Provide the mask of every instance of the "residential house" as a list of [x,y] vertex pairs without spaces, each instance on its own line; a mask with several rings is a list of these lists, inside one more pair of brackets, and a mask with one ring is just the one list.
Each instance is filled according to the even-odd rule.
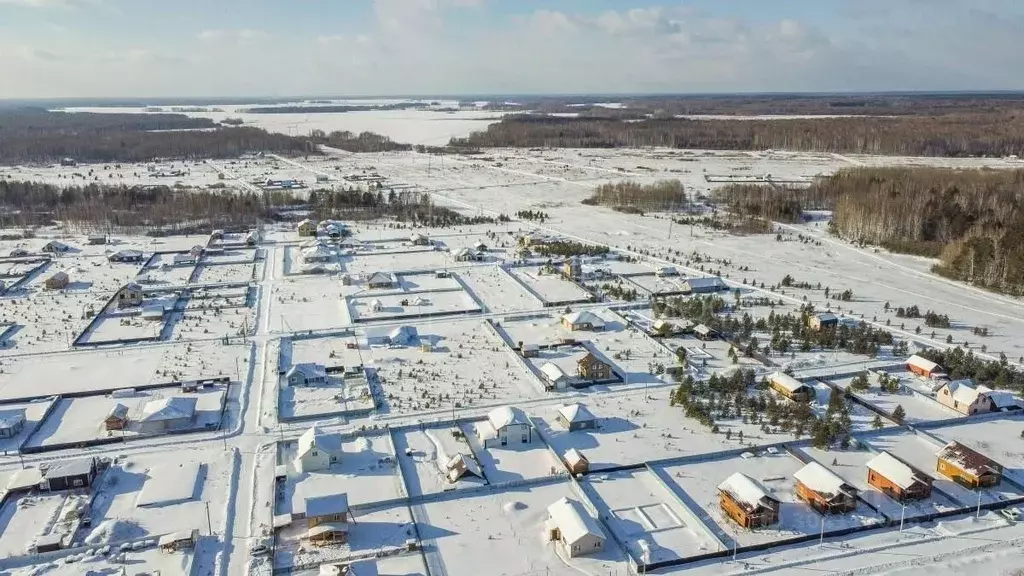
[[311,237],[316,236],[317,226],[315,222],[309,219],[304,219],[298,223],[297,229],[300,237]]
[[45,470],[40,488],[47,491],[58,491],[90,487],[97,476],[97,462],[95,458],[85,458],[87,459],[64,460],[58,461]]
[[783,372],[775,372],[769,376],[768,381],[770,387],[777,392],[791,400],[799,402],[806,402],[811,400],[815,395],[814,390],[809,386]]
[[587,408],[583,403],[574,403],[561,407],[558,412],[556,419],[567,431],[571,432],[581,430],[595,429],[597,426],[597,419]]
[[58,271],[47,278],[44,282],[45,288],[49,290],[56,290],[65,289],[68,285],[70,281],[70,278],[67,272],[63,271]]
[[322,386],[327,383],[328,377],[325,366],[315,363],[300,363],[294,365],[286,372],[285,377],[287,385],[291,387],[304,386]]
[[577,361],[577,375],[582,379],[588,381],[601,381],[610,379],[614,377],[614,373],[610,364],[602,361],[593,352],[589,352]]
[[677,269],[674,267],[661,267],[656,270],[656,276],[661,278],[672,276],[676,276],[679,274]]
[[589,471],[589,461],[582,452],[575,448],[571,448],[563,454],[563,461],[570,473],[574,475],[585,474]]
[[140,431],[147,433],[156,433],[178,429],[184,429],[190,427],[195,417],[197,397],[170,396],[147,402],[144,406],[138,422]]
[[246,235],[244,239],[244,243],[248,246],[255,246],[262,242],[262,233],[258,230],[250,230]]
[[188,252],[184,253],[174,254],[172,258],[172,262],[174,266],[194,265],[197,261],[197,257]]
[[417,246],[427,246],[431,244],[429,237],[421,233],[411,233],[409,240],[410,244]]
[[527,259],[532,257],[533,255],[530,249],[525,246],[518,246],[514,252],[514,256],[518,259]]
[[473,250],[479,253],[488,251],[488,246],[481,241],[477,241],[473,246]]
[[133,249],[123,249],[112,253],[107,257],[108,261],[114,263],[133,263],[142,262],[144,258],[144,255],[142,251]]
[[32,550],[38,554],[57,551],[66,547],[70,534],[59,531],[55,531],[48,534],[41,535],[36,538],[32,546]]
[[377,272],[370,275],[367,280],[367,284],[370,289],[387,289],[395,287],[396,283],[396,280],[393,274],[382,272]]
[[478,259],[477,253],[467,248],[462,248],[453,253],[453,259],[458,262],[467,262],[479,260]]
[[718,332],[704,324],[698,324],[693,329],[694,336],[703,341],[707,341],[718,337]]
[[963,379],[943,382],[936,390],[936,400],[943,405],[965,415],[972,415],[980,412],[984,413],[995,411],[995,403],[986,391],[990,389],[976,386],[972,379]]
[[836,315],[829,313],[820,313],[809,317],[808,320],[808,326],[811,330],[820,331],[823,329],[833,328],[838,327],[839,319]]
[[327,224],[320,229],[320,234],[328,236],[330,238],[335,239],[341,237],[344,233],[344,228],[337,223],[332,222]]
[[307,523],[307,531],[304,538],[314,545],[321,546],[344,543],[348,541],[349,523],[351,519],[347,493],[305,498],[305,516]]
[[596,314],[588,310],[584,310],[566,314],[561,317],[561,323],[566,330],[579,331],[602,331],[605,327],[605,323],[603,319]]
[[868,474],[868,484],[895,500],[899,502],[903,502],[928,498],[931,494],[933,481],[930,476],[910,466],[887,452],[883,451],[866,463]]
[[651,329],[654,335],[664,337],[671,336],[677,332],[677,328],[675,324],[668,320],[664,319],[660,319],[653,322]]
[[520,351],[521,355],[525,358],[530,358],[539,356],[540,348],[538,344],[534,343],[528,343],[524,344],[520,343]]
[[988,457],[956,441],[951,441],[937,453],[937,471],[955,482],[970,489],[976,489],[995,486],[1001,482],[1003,467]]
[[747,475],[737,472],[730,476],[718,486],[719,500],[720,507],[724,514],[742,527],[751,529],[769,526],[778,522],[781,502],[773,496],[769,492],[763,485]]
[[797,495],[821,514],[841,514],[855,510],[858,503],[857,498],[858,490],[826,467],[816,462],[810,462],[794,474]]
[[25,422],[25,409],[8,410],[0,411],[0,438],[12,438],[18,436],[24,428]]
[[727,285],[721,278],[717,277],[695,278],[686,279],[682,284],[682,292],[689,294],[701,294],[714,293],[728,289]]
[[571,280],[581,280],[583,276],[582,266],[582,262],[580,258],[575,256],[564,261],[561,268],[561,272],[564,277]]
[[570,380],[569,376],[558,366],[549,361],[540,367],[540,371],[545,381],[545,388],[548,390],[555,390],[562,391],[568,388]]
[[445,465],[447,479],[450,483],[454,483],[468,475],[480,479],[484,479],[484,475],[475,459],[460,452],[449,459]]
[[301,254],[303,262],[310,263],[322,263],[331,261],[334,257],[334,252],[326,245],[321,243],[317,243],[312,246],[302,249]]
[[103,425],[105,430],[109,431],[122,430],[127,428],[129,420],[128,416],[129,412],[128,406],[117,402],[104,419]]
[[142,319],[151,322],[158,322],[163,320],[167,310],[163,304],[155,304],[149,305],[143,307],[140,314]]
[[922,377],[934,379],[942,379],[948,377],[946,373],[942,367],[936,363],[918,355],[913,355],[907,359],[906,364],[909,370],[915,374]]
[[597,520],[588,513],[579,502],[563,497],[547,507],[548,519],[545,524],[548,535],[548,540],[558,542],[568,556],[572,558],[600,552],[603,548],[606,537]]
[[199,537],[199,529],[194,529],[175,532],[163,535],[158,541],[158,545],[162,552],[169,553],[176,552],[181,550],[194,548]]
[[29,255],[28,250],[24,248],[16,248],[9,251],[9,256],[13,258],[21,257],[25,257]]
[[216,229],[212,231],[210,236],[211,240],[223,240],[226,232],[222,229]]
[[43,246],[40,251],[44,253],[63,253],[67,252],[71,250],[71,246],[64,243],[56,240],[52,240]]
[[486,421],[478,424],[477,431],[483,441],[485,448],[495,448],[501,446],[524,444],[532,442],[532,425],[523,411],[515,407],[499,407],[490,412]]
[[329,469],[332,465],[340,462],[343,454],[341,438],[339,434],[325,434],[318,427],[314,426],[309,429],[299,438],[297,450],[293,463],[297,472],[310,472]]
[[88,245],[105,245],[107,242],[107,236],[103,234],[94,234],[88,236],[87,241]]
[[137,307],[142,304],[144,296],[142,286],[134,282],[130,282],[120,289],[117,295],[116,301],[116,305],[118,309]]

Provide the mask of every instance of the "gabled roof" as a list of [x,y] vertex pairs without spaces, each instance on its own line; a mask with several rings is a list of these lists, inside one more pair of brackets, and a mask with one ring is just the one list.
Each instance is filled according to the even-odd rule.
[[836,474],[824,466],[816,462],[810,462],[794,474],[795,478],[804,485],[829,500],[841,494],[851,494],[856,490]]
[[774,372],[769,378],[770,381],[782,387],[790,392],[796,392],[803,388],[807,388],[808,386],[791,376],[782,372]]
[[323,433],[318,427],[313,426],[300,436],[298,443],[297,457],[300,457],[313,450],[314,448],[329,454],[340,454],[342,451],[340,435]]
[[193,397],[172,396],[146,402],[142,412],[141,422],[152,422],[182,419],[190,419],[194,416],[197,398]]
[[302,254],[304,258],[326,258],[332,255],[330,248],[321,243],[317,243],[302,250]]
[[124,291],[131,291],[140,292],[143,290],[141,285],[135,282],[129,282],[121,289]]
[[570,448],[563,456],[564,460],[571,468],[582,462],[587,462],[587,458],[576,448]]
[[76,476],[89,474],[93,469],[95,458],[85,458],[65,461],[59,461],[45,470],[44,478],[54,478]]
[[18,425],[25,422],[25,409],[16,409],[7,411],[0,412],[0,428],[7,429],[13,428]]
[[586,310],[565,314],[562,319],[572,325],[581,324],[590,324],[595,327],[606,325],[603,319],[594,313]]
[[1002,467],[997,463],[991,459],[975,450],[956,441],[952,441],[938,451],[937,456],[938,458],[954,464],[966,472],[976,475],[991,471],[1001,473]]
[[483,479],[484,476],[477,461],[461,452],[449,458],[446,464],[447,476],[453,482],[467,474]]
[[779,503],[778,499],[771,495],[761,483],[744,474],[737,472],[730,476],[718,486],[719,490],[730,495],[734,501],[751,509],[755,509],[761,505],[768,505],[772,503]]
[[829,313],[819,313],[814,316],[822,323],[829,322],[837,322],[838,318],[835,314]]
[[716,277],[690,278],[685,281],[686,285],[692,289],[713,288],[722,288],[726,286],[725,282],[720,277],[714,276]]
[[125,405],[120,403],[116,403],[112,408],[107,415],[106,419],[113,418],[122,420],[127,419],[129,408]]
[[604,540],[605,535],[596,519],[589,515],[577,501],[564,497],[549,505],[547,509],[550,518],[558,529],[563,539],[567,544],[572,545],[587,536],[592,536]]
[[293,374],[301,374],[306,380],[311,379],[326,378],[326,368],[322,365],[314,363],[300,363],[292,366],[286,373],[286,378],[290,378]]
[[944,388],[949,389],[950,397],[956,401],[968,406],[974,404],[978,399],[981,392],[971,379],[962,379],[948,382],[938,389],[940,390]]
[[556,382],[569,376],[559,367],[551,362],[547,362],[539,368],[544,376],[553,382]]
[[376,283],[395,283],[395,277],[391,273],[381,272],[376,272],[372,274],[367,278],[367,284]]
[[529,419],[521,409],[514,407],[500,407],[489,412],[488,417],[489,422],[496,431],[510,425],[530,425]]
[[305,514],[307,518],[312,518],[340,514],[348,514],[349,510],[349,506],[347,493],[336,494],[312,497],[305,498]]
[[977,387],[979,393],[987,395],[993,402],[997,409],[1004,408],[1019,408],[1024,407],[1024,403],[1017,397],[1013,393],[1006,391],[993,390],[983,385]]
[[575,403],[564,406],[559,409],[559,413],[568,423],[587,422],[596,420],[596,418],[587,408],[583,403]]
[[415,327],[409,326],[401,326],[393,329],[388,333],[388,337],[392,343],[408,343],[417,337],[418,333]]
[[602,364],[608,364],[600,359],[597,355],[592,352],[588,352],[584,356],[577,360],[577,365],[592,364],[590,363],[598,362]]
[[883,451],[867,462],[866,466],[870,470],[876,472],[895,484],[902,489],[907,490],[916,482],[921,482],[928,483],[928,478],[922,474],[896,458],[887,452]]
[[927,372],[932,372],[937,370],[941,370],[941,366],[934,362],[915,354],[909,357],[906,363],[911,366],[913,366]]

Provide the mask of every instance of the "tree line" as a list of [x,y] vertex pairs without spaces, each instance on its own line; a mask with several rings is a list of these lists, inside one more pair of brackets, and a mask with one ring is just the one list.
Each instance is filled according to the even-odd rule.
[[679,180],[663,180],[646,185],[631,181],[601,184],[596,189],[593,195],[582,202],[585,204],[607,206],[617,209],[630,208],[641,210],[663,210],[684,209],[688,203],[684,187]]
[[334,131],[327,133],[321,130],[315,130],[310,133],[310,140],[314,143],[355,153],[366,152],[378,152],[407,151],[412,149],[411,145],[394,142],[391,138],[371,132],[363,132],[358,134],[348,131]]
[[880,117],[876,116],[751,120],[727,119],[648,118],[638,121],[609,118],[572,118],[525,114],[505,117],[502,121],[464,138],[453,138],[449,144],[453,147],[534,147],[577,148],[656,147],[734,150],[758,150],[777,149],[849,153],[959,157],[1024,155],[1024,116],[1011,111],[978,113],[963,112],[937,116]]

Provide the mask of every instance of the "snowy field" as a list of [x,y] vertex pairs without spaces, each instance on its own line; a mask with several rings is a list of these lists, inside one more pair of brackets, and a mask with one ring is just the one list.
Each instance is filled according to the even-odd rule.
[[461,407],[497,404],[538,396],[539,387],[516,361],[511,350],[479,320],[456,320],[446,319],[416,325],[420,342],[430,342],[433,348],[427,353],[417,345],[405,347],[363,346],[361,353],[366,366],[376,368],[386,400],[385,412],[405,414],[433,410],[451,410],[452,406]]
[[366,276],[378,272],[396,272],[419,271],[430,272],[454,266],[457,264],[448,252],[443,252],[423,247],[409,247],[409,248],[393,252],[375,251],[357,254],[353,256],[342,256],[341,259],[346,273],[355,274]]
[[336,328],[351,325],[347,303],[341,296],[340,281],[329,277],[310,277],[299,280],[277,282],[273,287],[272,298],[274,298],[274,317],[269,321],[275,331],[301,331]]
[[293,387],[284,385],[283,378],[280,393],[279,417],[283,420],[304,419],[333,416],[340,412],[371,410],[375,407],[369,385],[364,376],[347,376],[343,378],[341,373],[329,377],[327,385]]
[[[641,470],[591,475],[581,485],[594,501],[605,521],[625,544],[634,559],[656,562],[678,559],[719,550],[721,546],[707,530],[703,528],[672,494],[671,490],[649,471]],[[649,555],[643,551],[640,541],[646,541],[649,548]]]
[[[498,574],[555,574],[580,572],[590,574],[625,573],[624,559],[612,540],[607,540],[603,552],[566,561],[544,537],[548,506],[563,497],[580,500],[565,481],[534,486],[525,486],[497,492],[489,491],[456,499],[447,499],[422,504],[419,528],[428,551],[427,564],[436,553],[448,576],[478,576],[482,566],[492,566]],[[500,568],[494,564],[500,557]]]
[[470,291],[478,298],[483,301],[490,311],[501,313],[505,313],[539,309],[543,307],[543,301],[529,293],[504,270],[498,266],[476,266],[458,269],[455,273],[467,286]]
[[395,320],[407,317],[413,318],[425,315],[463,314],[480,311],[480,306],[463,290],[438,291],[415,294],[399,294],[377,295],[367,291],[357,298],[350,297],[348,303],[353,321],[362,322],[381,320]]
[[559,273],[541,273],[541,267],[511,267],[507,271],[546,302],[559,302],[588,301],[591,295],[570,281],[563,279]]
[[[793,474],[804,466],[800,461],[784,452],[775,455],[765,454],[748,458],[734,457],[663,467],[664,473],[674,481],[689,500],[703,509],[714,523],[713,528],[729,546],[735,541],[741,546],[772,542],[821,532],[823,518],[825,531],[884,523],[885,519],[862,504],[853,513],[823,516],[797,497]],[[761,482],[781,503],[780,522],[770,527],[751,530],[741,528],[725,515],[719,506],[718,485],[735,472],[741,472]]]
[[64,534],[70,540],[73,536],[70,529],[60,517],[61,511],[68,507],[88,502],[88,497],[80,491],[75,492],[41,493],[8,498],[0,509],[0,557],[23,556],[29,554],[31,545],[38,537],[50,534]]

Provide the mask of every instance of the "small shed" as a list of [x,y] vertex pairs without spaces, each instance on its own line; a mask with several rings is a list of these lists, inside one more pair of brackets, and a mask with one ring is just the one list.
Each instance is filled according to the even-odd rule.
[[94,234],[88,236],[87,241],[89,245],[105,245],[107,242],[107,236],[103,234]]
[[520,346],[520,351],[521,355],[525,358],[530,358],[538,356],[540,352],[540,348],[538,344],[534,343],[525,343]]
[[715,330],[704,324],[699,324],[693,328],[694,335],[699,339],[705,341],[713,339],[717,337],[717,333]]
[[571,448],[563,454],[563,460],[570,473],[574,475],[585,474],[589,471],[589,461],[584,454],[575,448]]
[[127,427],[129,420],[128,416],[129,412],[128,406],[117,402],[104,419],[104,429],[108,431],[123,430]]
[[659,267],[656,272],[656,276],[659,277],[677,276],[679,271],[674,267]]
[[682,290],[684,293],[699,294],[714,293],[728,289],[727,285],[721,278],[717,277],[693,278],[688,279],[683,282]]
[[38,554],[57,551],[65,548],[65,540],[66,534],[58,532],[53,532],[48,534],[42,535],[36,538],[32,548],[34,552]]
[[596,314],[587,310],[565,314],[561,318],[561,323],[566,330],[579,331],[602,331],[605,327],[605,323],[603,319]]
[[63,271],[58,271],[47,278],[44,283],[45,288],[49,290],[58,290],[66,288],[70,282],[70,278],[67,272]]
[[159,322],[163,320],[166,313],[166,308],[161,304],[155,304],[143,307],[140,315],[143,320],[153,322]]
[[481,479],[485,479],[478,463],[473,458],[462,453],[459,453],[449,458],[445,465],[447,479],[450,483],[454,483],[466,476],[472,476]]
[[367,279],[367,286],[371,289],[386,289],[394,287],[396,283],[396,280],[393,274],[384,272],[377,272],[370,275]]
[[426,246],[431,244],[430,240],[428,236],[424,234],[420,233],[411,233],[409,240],[410,244],[417,246]]
[[558,366],[550,362],[548,362],[540,367],[540,371],[545,381],[545,388],[549,390],[564,390],[568,387],[570,380],[568,375]]
[[317,230],[317,226],[315,222],[309,219],[304,219],[298,223],[297,229],[300,237],[311,237],[316,235]]
[[595,429],[597,426],[597,419],[583,403],[573,403],[562,407],[558,410],[557,421],[567,430],[571,432],[579,430]]
[[24,428],[25,420],[25,409],[15,409],[13,410],[7,410],[0,412],[0,438],[12,438],[19,435]]
[[922,377],[934,379],[939,379],[946,378],[947,374],[941,366],[936,363],[918,355],[913,355],[908,358],[906,363],[909,370],[915,374]]
[[162,552],[169,553],[185,549],[190,549],[194,548],[199,537],[199,530],[194,528],[190,530],[185,530],[167,534],[159,538],[158,545]]

